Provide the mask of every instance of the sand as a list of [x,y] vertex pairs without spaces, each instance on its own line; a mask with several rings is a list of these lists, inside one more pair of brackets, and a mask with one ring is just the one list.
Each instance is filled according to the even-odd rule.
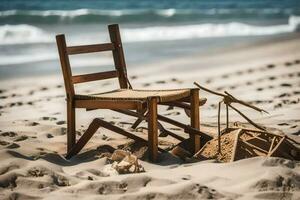
[[[219,163],[214,160],[192,163],[185,163],[180,159],[168,154],[162,154],[158,164],[149,163],[143,156],[143,147],[135,145],[127,138],[100,128],[80,154],[69,160],[64,159],[66,148],[66,112],[62,76],[50,75],[49,76],[4,80],[0,81],[0,199],[168,199],[300,199],[300,162],[277,158],[256,157],[229,163]],[[300,36],[296,35],[290,38],[247,46],[201,56],[193,55],[175,60],[136,67],[128,68],[132,85],[136,88],[166,88],[191,87],[194,80],[205,86],[221,92],[226,90],[238,97],[269,111],[269,115],[256,113],[251,110],[241,108],[251,119],[272,129],[287,134],[299,142],[300,128]],[[142,123],[137,130],[131,130],[130,125],[134,122],[134,118],[104,110],[87,112],[79,110],[77,116],[77,133],[78,137],[84,132],[92,118],[99,117],[147,139],[146,123]],[[147,172],[134,174],[119,175],[112,170],[106,156],[111,155],[115,149],[131,149],[141,160],[139,162]],[[200,90],[201,96],[209,98],[207,104],[201,108],[201,129],[213,135],[216,133],[217,111],[216,106],[219,99]],[[102,92],[116,87],[116,82],[109,80],[90,85],[82,85],[76,89],[83,93],[99,92],[99,85]],[[186,123],[190,122],[181,109],[169,110],[165,107],[160,107],[159,113],[174,118]],[[176,144],[177,140],[168,136],[159,138],[160,148],[170,148]],[[230,123],[240,124],[245,121],[230,110]],[[181,130],[167,125],[168,129],[187,137]],[[224,110],[221,117],[225,123]]]

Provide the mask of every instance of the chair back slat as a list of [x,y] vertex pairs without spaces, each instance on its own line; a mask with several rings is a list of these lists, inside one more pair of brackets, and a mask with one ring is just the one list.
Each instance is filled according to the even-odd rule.
[[103,44],[85,45],[77,46],[73,46],[67,47],[67,51],[68,55],[81,54],[86,53],[90,53],[106,51],[111,51],[115,49],[114,44],[112,43],[105,43]]
[[65,35],[61,34],[63,35],[57,35],[56,38],[59,55],[60,59],[61,67],[63,74],[65,86],[66,93],[67,95],[67,99],[69,98],[73,98],[74,94],[75,94],[74,87],[71,80],[72,74],[68,55],[66,49],[67,48],[65,39]]
[[[64,78],[66,92],[67,94],[67,98],[73,99],[75,92],[74,88],[74,84],[93,81],[106,79],[118,77],[120,88],[125,89],[131,88],[130,84],[127,77],[126,65],[124,55],[119,28],[118,24],[113,24],[108,26],[109,33],[111,41],[110,43],[88,45],[72,46],[67,47],[65,37],[64,35],[57,35],[56,38],[62,70]],[[101,52],[104,51],[112,51],[115,66],[115,70],[111,71],[79,75],[72,76],[72,73],[69,60],[69,55],[81,54],[88,53]]]
[[101,80],[113,78],[117,78],[118,77],[117,72],[116,70],[112,70],[114,71],[109,71],[97,73],[93,73],[80,75],[72,76],[72,83],[74,84],[87,82]]
[[108,26],[111,42],[115,44],[115,50],[113,50],[113,54],[114,62],[116,69],[118,72],[118,77],[120,86],[122,89],[126,89],[129,88],[127,76],[126,65],[124,55],[121,38],[118,24],[113,24]]

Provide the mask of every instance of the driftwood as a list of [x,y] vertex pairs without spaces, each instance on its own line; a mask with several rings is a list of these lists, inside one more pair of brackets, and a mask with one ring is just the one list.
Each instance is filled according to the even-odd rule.
[[254,122],[239,110],[231,104],[233,103],[237,103],[255,110],[259,112],[263,112],[268,113],[268,112],[262,109],[248,103],[244,101],[238,99],[229,93],[230,92],[225,91],[224,94],[211,90],[200,85],[196,82],[194,82],[195,85],[201,89],[212,94],[223,97],[223,98],[218,104],[218,139],[219,153],[221,153],[221,138],[220,140],[221,134],[220,121],[221,107],[223,102],[226,106],[226,129],[230,128],[229,127],[229,107],[235,111],[240,115],[248,122],[256,128],[261,129],[259,130],[267,131],[263,127],[259,125]]

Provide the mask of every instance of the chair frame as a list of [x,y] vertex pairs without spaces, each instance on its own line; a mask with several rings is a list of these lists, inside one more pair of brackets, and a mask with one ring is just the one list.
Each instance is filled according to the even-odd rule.
[[[109,32],[111,43],[75,46],[67,46],[64,34],[57,35],[56,38],[60,61],[63,74],[66,94],[67,108],[67,153],[66,158],[68,159],[80,152],[99,127],[105,128],[135,140],[148,144],[149,159],[155,163],[158,158],[158,151],[165,151],[158,147],[158,129],[159,129],[183,142],[184,138],[173,133],[165,129],[159,121],[167,122],[176,126],[183,128],[185,132],[189,134],[191,145],[192,154],[198,151],[202,145],[200,143],[200,136],[202,142],[212,138],[199,130],[200,127],[199,108],[205,101],[199,101],[199,88],[190,89],[190,96],[176,101],[164,103],[159,103],[159,97],[155,96],[148,97],[147,101],[125,100],[120,101],[100,100],[84,100],[76,99],[74,84],[113,78],[118,78],[120,89],[132,89],[131,85],[127,77],[126,66],[119,28],[118,24],[107,25]],[[85,108],[87,111],[95,109],[110,109],[117,112],[136,117],[138,118],[132,126],[134,129],[145,119],[148,123],[148,140],[146,140],[126,131],[99,118],[95,118],[91,123],[88,128],[76,143],[76,129],[75,125],[76,115],[76,108]],[[98,52],[112,51],[115,66],[115,70],[97,73],[86,74],[73,76],[69,60],[69,55]],[[190,111],[191,126],[186,125],[161,115],[157,113],[158,104],[163,105],[180,107]]]

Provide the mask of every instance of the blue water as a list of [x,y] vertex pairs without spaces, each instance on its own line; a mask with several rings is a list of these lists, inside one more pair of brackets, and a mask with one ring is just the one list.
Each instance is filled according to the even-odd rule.
[[[195,53],[206,53],[219,48],[229,47],[237,44],[250,43],[259,41],[284,34],[290,34],[299,30],[300,18],[300,1],[294,0],[254,0],[250,1],[236,0],[154,0],[150,1],[142,0],[116,0],[112,1],[106,0],[46,0],[1,0],[0,5],[0,79],[35,74],[56,73],[60,72],[55,39],[55,34],[66,33],[68,44],[76,44],[106,42],[108,38],[106,24],[116,23],[120,24],[128,66],[136,66],[141,62],[150,62],[178,57]],[[89,69],[93,70],[98,64],[107,66],[111,64],[109,56],[99,57],[99,64],[97,55],[92,55],[88,57],[89,62],[85,63],[83,58],[74,59],[74,64],[78,70]]]

